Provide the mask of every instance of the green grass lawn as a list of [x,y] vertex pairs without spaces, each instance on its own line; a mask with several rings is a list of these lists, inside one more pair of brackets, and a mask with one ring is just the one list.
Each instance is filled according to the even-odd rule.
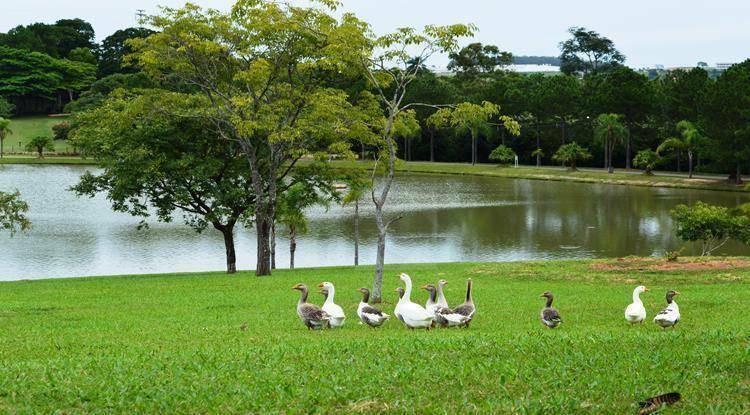
[[[53,137],[52,127],[55,125],[65,121],[68,117],[32,116],[25,117],[12,118],[10,126],[12,133],[5,139],[4,148],[7,153],[18,152],[25,152],[24,146],[33,138],[39,136]],[[72,151],[72,147],[65,141],[55,141],[55,151],[62,152]]]
[[[470,329],[407,330],[397,321],[389,321],[380,330],[359,325],[355,310],[360,297],[355,288],[369,285],[372,267],[279,270],[271,277],[258,278],[247,272],[232,276],[219,273],[187,274],[11,282],[0,284],[0,413],[332,413],[636,413],[636,400],[676,390],[684,399],[664,414],[747,414],[750,410],[750,321],[747,310],[750,293],[750,263],[744,260],[718,270],[651,270],[639,264],[627,269],[614,260],[615,270],[600,270],[587,261],[466,264],[387,265],[384,310],[393,311],[398,272],[409,272],[418,286],[442,278],[449,280],[446,295],[452,305],[463,299],[465,278],[474,278],[478,312]],[[300,323],[294,310],[299,294],[290,287],[300,281],[312,286],[324,280],[337,284],[336,300],[349,314],[343,329],[311,332]],[[677,288],[683,321],[673,330],[663,330],[649,321],[665,304],[664,292]],[[649,323],[630,327],[622,316],[635,285],[644,283],[653,291],[643,295]],[[551,289],[564,322],[556,331],[543,328],[537,317],[543,303],[538,294]],[[415,296],[420,303],[427,299],[424,290]]]

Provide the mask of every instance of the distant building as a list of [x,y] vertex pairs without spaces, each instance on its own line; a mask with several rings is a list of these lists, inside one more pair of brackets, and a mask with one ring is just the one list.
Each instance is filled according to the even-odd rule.
[[558,66],[543,64],[513,64],[505,67],[506,70],[522,73],[560,73],[560,67]]
[[716,63],[716,69],[723,70],[725,70],[735,64],[733,63]]

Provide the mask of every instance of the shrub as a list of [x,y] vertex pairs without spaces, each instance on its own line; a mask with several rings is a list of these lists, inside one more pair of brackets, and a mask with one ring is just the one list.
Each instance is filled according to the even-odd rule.
[[26,151],[33,152],[37,152],[39,158],[43,158],[43,153],[45,150],[50,151],[55,151],[54,141],[49,137],[43,136],[37,136],[28,142],[25,147]]
[[489,157],[490,160],[499,162],[500,165],[507,165],[511,163],[515,160],[516,154],[511,148],[504,145],[500,145],[492,151]]
[[552,157],[552,160],[562,163],[564,165],[569,165],[569,169],[572,171],[577,171],[577,161],[588,159],[592,157],[591,153],[586,149],[582,147],[575,142],[572,142],[567,144],[561,145]]
[[675,235],[686,241],[701,242],[701,256],[708,255],[725,244],[729,239],[735,239],[746,242],[747,231],[750,220],[744,216],[733,215],[728,208],[698,202],[691,206],[682,204],[675,207],[671,213],[677,227]]
[[652,175],[652,172],[658,163],[660,159],[659,155],[653,150],[648,149],[638,152],[633,161],[633,165],[636,167],[644,170],[644,174],[648,175]]

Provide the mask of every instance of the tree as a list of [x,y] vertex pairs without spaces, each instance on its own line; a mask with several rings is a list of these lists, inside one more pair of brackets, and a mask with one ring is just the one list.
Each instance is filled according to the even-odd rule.
[[[454,106],[439,109],[432,117],[432,125],[438,125],[449,124],[460,131],[469,131],[471,138],[471,162],[474,166],[477,161],[477,139],[481,130],[488,128],[490,119],[499,114],[500,109],[498,105],[485,101],[480,105],[467,102],[460,103]],[[505,128],[513,134],[517,136],[520,132],[520,127],[516,121],[507,116],[502,115],[498,117]]]
[[371,183],[363,177],[357,175],[353,175],[346,180],[348,189],[347,194],[343,197],[342,202],[343,207],[354,203],[354,265],[359,266],[359,238],[360,240],[359,223],[360,219],[359,214],[359,209],[360,201],[364,196],[365,192],[369,189]]
[[701,243],[701,256],[709,255],[714,251],[722,246],[729,240],[740,236],[747,225],[747,221],[740,217],[731,215],[729,209],[725,207],[710,205],[702,202],[698,202],[691,206],[682,204],[675,207],[671,213],[676,225],[676,235],[683,240]]
[[595,138],[598,142],[602,143],[605,149],[605,168],[607,168],[609,173],[614,173],[614,168],[612,162],[612,157],[613,151],[616,145],[626,139],[629,134],[628,128],[622,122],[622,116],[618,114],[600,114],[594,122],[594,132]]
[[26,144],[25,149],[26,151],[31,152],[36,151],[39,158],[44,158],[43,151],[55,151],[55,146],[53,140],[47,136],[37,136],[33,138]]
[[630,133],[625,140],[625,166],[628,170],[631,166],[632,140],[636,130],[646,123],[653,114],[657,101],[653,85],[649,82],[647,77],[627,67],[622,66],[602,73],[587,77],[584,88],[586,92],[589,110],[591,114],[612,113],[623,115],[622,121],[628,126]]
[[97,58],[90,49],[81,47],[79,47],[72,50],[68,56],[68,60],[86,63],[92,65],[97,65]]
[[633,161],[633,165],[637,168],[643,169],[645,175],[653,175],[653,171],[660,160],[659,154],[651,149],[645,149],[647,150],[642,150],[637,153]]
[[65,111],[73,113],[80,112],[98,107],[102,104],[109,94],[118,89],[134,90],[155,88],[157,84],[142,72],[137,73],[119,74],[110,75],[95,81],[89,85],[87,89],[81,93],[77,100],[68,103],[65,107]]
[[53,125],[52,129],[53,135],[54,140],[68,140],[72,127],[71,122],[65,121],[60,123]]
[[318,189],[303,182],[298,182],[289,187],[288,191],[283,194],[279,201],[278,214],[278,222],[287,226],[289,238],[290,260],[290,269],[294,269],[295,254],[297,246],[297,235],[308,233],[308,222],[304,210],[315,205],[321,204],[326,205],[329,201],[325,194],[319,193]]
[[54,58],[67,58],[72,50],[78,48],[85,48],[92,51],[95,46],[94,42],[95,34],[91,24],[81,19],[62,19],[53,24],[35,23],[25,26],[18,26],[8,31],[7,35],[0,37],[1,43],[12,48],[44,53]]
[[577,171],[577,162],[581,160],[586,160],[592,157],[591,153],[587,149],[582,147],[574,141],[570,143],[561,145],[552,157],[553,160],[561,163],[564,165],[569,165],[569,170],[573,171]]
[[660,153],[665,150],[670,149],[677,149],[685,151],[688,156],[688,162],[689,178],[693,178],[693,164],[694,156],[698,148],[700,148],[705,141],[705,139],[701,134],[694,124],[687,120],[683,120],[677,123],[677,130],[681,136],[681,138],[671,137],[662,142],[657,149],[657,153]]
[[[113,210],[127,213],[145,220],[153,214],[161,222],[172,222],[176,210],[182,213],[185,223],[199,233],[211,226],[223,234],[226,255],[227,273],[234,273],[236,269],[234,230],[238,223],[251,224],[255,195],[244,157],[237,143],[226,140],[199,116],[207,106],[205,97],[161,91],[151,91],[143,96],[131,97],[123,93],[115,95],[102,106],[76,116],[77,127],[72,134],[72,141],[96,160],[102,170],[98,172],[87,172],[73,189],[79,195],[93,196],[103,191],[111,202]],[[173,117],[173,113],[180,113],[182,117]]]
[[8,231],[12,237],[18,231],[27,232],[31,227],[31,223],[26,216],[29,208],[27,203],[20,199],[20,194],[17,190],[13,193],[9,193],[0,191],[0,229]]
[[494,72],[497,68],[509,65],[513,62],[513,56],[510,52],[502,51],[495,45],[483,45],[480,43],[471,43],[463,48],[459,51],[449,53],[450,62],[447,67],[448,70],[456,72],[463,76],[471,77]]
[[135,49],[138,62],[149,75],[160,81],[176,78],[202,95],[209,106],[204,119],[225,139],[239,144],[249,168],[255,195],[254,215],[257,240],[256,276],[271,275],[271,232],[279,196],[288,189],[288,178],[304,155],[350,154],[347,125],[357,115],[344,92],[328,87],[327,81],[335,75],[340,78],[358,73],[358,62],[369,49],[369,43],[365,36],[366,25],[348,13],[338,20],[327,14],[333,2],[324,2],[320,8],[306,8],[272,1],[237,0],[230,13],[202,9],[190,3],[180,9],[164,8],[161,15],[145,19],[157,32],[144,39],[131,39],[129,44]]
[[14,108],[15,106],[7,101],[6,99],[1,96],[0,97],[0,118],[10,118],[13,113]]
[[128,44],[129,39],[146,38],[155,32],[154,31],[143,27],[132,27],[130,28],[118,30],[103,40],[100,47],[99,56],[98,77],[103,78],[114,74],[123,73],[134,73],[140,71],[136,66],[124,64],[124,58],[135,51]]
[[491,160],[499,162],[501,166],[509,164],[513,162],[517,156],[515,152],[511,148],[501,144],[490,153],[489,158]]
[[95,33],[91,24],[81,19],[62,19],[57,21],[54,26],[56,34],[57,49],[60,57],[68,58],[70,53],[77,48],[83,48],[91,50],[95,47],[94,39]]
[[706,91],[699,122],[707,136],[711,137],[709,148],[712,160],[719,166],[724,168],[731,172],[729,178],[737,184],[741,183],[741,163],[750,157],[750,59],[726,69]]
[[9,127],[11,120],[4,118],[0,117],[0,158],[4,157],[3,156],[3,151],[4,141],[7,136],[12,133]]
[[[375,216],[378,233],[377,251],[373,283],[372,302],[380,302],[382,298],[382,276],[385,254],[385,238],[389,227],[401,217],[384,218],[384,208],[395,176],[396,148],[395,138],[398,131],[399,119],[414,118],[413,108],[421,105],[417,102],[405,103],[404,99],[410,84],[416,77],[428,59],[434,54],[440,52],[454,52],[458,47],[457,38],[471,36],[476,28],[472,26],[458,24],[449,26],[426,26],[421,33],[411,28],[400,28],[396,32],[372,39],[370,44],[376,52],[363,57],[359,62],[373,90],[378,107],[383,108],[384,114],[376,130],[379,136],[377,143],[382,157],[386,157],[386,165],[379,184],[371,188],[371,196],[375,206]],[[419,51],[416,56],[409,54],[410,49]],[[407,126],[411,123],[400,123]],[[374,180],[376,169],[373,173]]]
[[579,74],[586,75],[621,65],[625,61],[625,57],[616,48],[612,41],[594,31],[590,31],[582,27],[570,27],[568,31],[572,38],[560,43],[561,56],[560,57],[561,65],[560,70],[566,74]]

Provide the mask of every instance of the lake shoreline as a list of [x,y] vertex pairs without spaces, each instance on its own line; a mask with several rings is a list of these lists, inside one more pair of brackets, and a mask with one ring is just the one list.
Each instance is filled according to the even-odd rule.
[[[708,190],[746,193],[750,191],[743,185],[730,184],[725,177],[716,175],[690,179],[678,173],[654,171],[655,175],[649,176],[641,174],[637,170],[625,171],[617,171],[613,174],[586,168],[573,172],[566,169],[553,166],[536,167],[532,166],[508,167],[482,163],[474,166],[464,163],[428,162],[419,161],[405,162],[401,161],[396,166],[396,172],[431,174],[484,176],[501,178],[603,184],[664,188]],[[96,160],[65,156],[48,156],[42,159],[30,156],[11,156],[0,158],[0,164],[86,165],[97,166]],[[373,162],[343,161],[332,161],[331,164],[340,169],[364,169],[371,170]]]

